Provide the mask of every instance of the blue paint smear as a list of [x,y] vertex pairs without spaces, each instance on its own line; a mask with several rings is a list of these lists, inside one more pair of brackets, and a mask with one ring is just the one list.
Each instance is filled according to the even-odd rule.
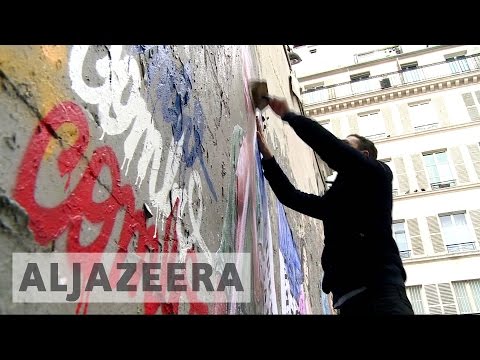
[[192,83],[191,69],[189,63],[179,66],[170,47],[166,46],[137,45],[132,47],[131,51],[138,54],[140,53],[147,54],[147,63],[146,77],[149,90],[153,88],[155,97],[152,118],[157,109],[156,102],[160,102],[163,119],[167,123],[171,124],[173,138],[177,143],[184,134],[184,141],[182,151],[184,164],[187,168],[191,168],[198,159],[206,181],[215,201],[217,201],[217,196],[203,157],[202,147],[205,124],[205,118],[202,107],[198,99],[192,97],[193,88]]
[[280,249],[285,260],[285,265],[292,294],[297,301],[299,301],[300,289],[304,278],[298,249],[292,235],[291,229],[289,225],[283,205],[277,200],[278,221],[279,227],[279,237]]
[[261,163],[261,159],[260,152],[258,147],[258,143],[256,141],[255,145],[256,151],[256,166],[258,183],[257,184],[257,196],[260,195],[260,199],[261,209],[264,210],[260,213],[266,214],[268,203],[265,179],[263,173],[263,168]]

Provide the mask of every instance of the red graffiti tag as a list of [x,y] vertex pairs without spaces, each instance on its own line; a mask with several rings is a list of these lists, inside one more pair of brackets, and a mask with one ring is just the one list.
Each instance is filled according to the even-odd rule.
[[[64,146],[56,159],[59,173],[63,176],[69,176],[84,157],[90,137],[87,119],[82,109],[73,102],[65,101],[53,108],[39,124],[29,143],[19,169],[13,196],[25,209],[29,215],[29,226],[39,244],[45,246],[67,232],[67,252],[76,253],[92,253],[92,257],[100,259],[108,244],[116,217],[122,208],[126,211],[118,245],[117,253],[126,253],[129,245],[136,233],[138,240],[137,253],[153,251],[158,253],[158,243],[154,237],[154,225],[147,228],[143,210],[136,210],[134,193],[130,185],[122,185],[118,161],[113,150],[107,146],[98,147],[93,153],[87,167],[75,189],[60,203],[53,207],[42,206],[35,200],[35,191],[40,167],[49,143],[53,138],[54,133],[63,125],[69,123],[76,127],[78,135],[74,143],[69,146]],[[104,168],[109,172],[112,186],[110,196],[102,202],[93,201],[93,191],[99,175]],[[80,244],[81,225],[85,219],[102,227],[99,234],[89,245]],[[178,198],[168,219],[164,238],[165,244],[171,243],[171,252],[177,251],[174,214],[178,211]],[[190,313],[208,314],[208,305],[192,303],[190,307]],[[178,304],[164,304],[163,312],[178,314]],[[144,302],[145,314],[155,314],[159,306]],[[88,298],[82,297],[85,304],[84,312],[86,313]],[[173,238],[170,233],[173,227]],[[81,310],[78,304],[77,313]]]

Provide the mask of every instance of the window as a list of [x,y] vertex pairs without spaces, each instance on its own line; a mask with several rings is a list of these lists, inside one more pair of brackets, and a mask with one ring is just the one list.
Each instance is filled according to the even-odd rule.
[[423,154],[423,156],[432,190],[455,186],[456,182],[452,174],[448,160],[446,151],[427,154]]
[[399,185],[396,173],[396,170],[393,163],[391,159],[387,159],[383,160],[380,161],[382,161],[388,166],[392,172],[393,176],[392,185],[392,190],[393,196],[397,196],[399,191]]
[[382,117],[381,116],[380,111],[377,110],[376,112],[372,112],[368,113],[358,114],[359,117],[358,120],[359,131],[361,135],[366,137],[370,139],[377,139],[385,136],[386,134],[385,125]]
[[424,101],[412,103],[408,104],[409,108],[410,115],[412,119],[412,123],[415,131],[428,130],[426,129],[436,128],[438,125],[438,119],[436,115],[433,107],[429,100]]
[[401,258],[409,258],[411,255],[411,251],[409,248],[407,237],[405,230],[405,224],[404,220],[398,220],[400,221],[395,221],[392,225],[392,232],[395,240],[399,249],[400,254]]
[[465,314],[480,313],[480,278],[475,280],[470,280],[464,281],[452,282],[460,314]]
[[403,79],[405,83],[411,83],[420,81],[425,80],[425,77],[423,73],[423,70],[418,68],[418,63],[416,62],[412,62],[410,63],[402,64],[401,67],[402,71]]
[[370,81],[368,80],[370,76],[370,72],[366,72],[362,73],[356,74],[350,76],[351,80],[352,93],[353,92],[355,94],[367,92],[371,90],[370,87]]
[[468,227],[464,211],[448,214],[439,215],[442,233],[442,237],[449,253],[460,252],[464,251],[475,250],[475,243]]
[[425,314],[425,312],[422,297],[422,287],[421,285],[419,286],[412,286],[406,287],[407,292],[407,296],[409,299],[412,305],[415,314]]
[[464,72],[466,72],[470,70],[466,57],[465,58],[466,51],[463,51],[463,53],[459,53],[455,54],[445,55],[446,62],[449,64],[450,69],[453,75],[454,74]]
[[309,92],[314,91],[319,89],[324,88],[324,81],[316,83],[307,85],[306,84],[304,92]]

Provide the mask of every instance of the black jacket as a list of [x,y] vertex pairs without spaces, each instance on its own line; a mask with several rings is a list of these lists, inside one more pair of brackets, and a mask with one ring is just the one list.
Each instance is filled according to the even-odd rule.
[[392,235],[392,173],[387,165],[382,162],[368,158],[359,151],[346,144],[316,122],[303,116],[288,112],[283,118],[294,130],[301,139],[314,150],[329,167],[338,172],[337,178],[330,189],[322,196],[305,193],[294,188],[274,158],[262,161],[265,176],[280,202],[294,210],[323,221],[325,238],[322,259],[324,274],[322,289],[325,293],[333,293],[334,301],[346,293],[362,286],[372,287],[386,283],[404,285],[407,277],[400,257],[398,248]]

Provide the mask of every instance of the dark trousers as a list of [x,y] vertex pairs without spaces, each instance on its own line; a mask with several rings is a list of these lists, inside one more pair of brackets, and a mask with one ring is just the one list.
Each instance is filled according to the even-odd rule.
[[414,315],[412,306],[407,296],[405,286],[393,285],[384,285],[375,289],[370,288],[355,296],[347,300],[339,309],[339,315],[345,316],[352,315]]

